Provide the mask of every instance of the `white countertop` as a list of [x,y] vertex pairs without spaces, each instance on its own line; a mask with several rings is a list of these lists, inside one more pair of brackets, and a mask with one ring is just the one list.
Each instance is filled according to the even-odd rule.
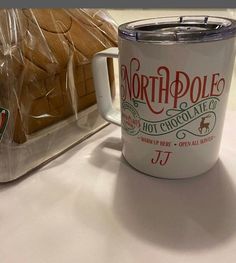
[[44,263],[48,262],[67,263],[73,262],[98,263],[125,262],[129,263],[154,262],[186,262],[197,263],[222,262],[233,263],[236,259],[236,164],[235,160],[236,152],[236,139],[231,121],[236,119],[236,111],[228,111],[219,163],[208,173],[194,178],[182,180],[167,180],[150,177],[133,170],[121,157],[120,128],[110,125],[38,171],[34,174],[16,182],[0,186],[0,262],[7,263]]
[[120,128],[110,125],[33,174],[13,183],[0,185],[0,263],[7,263],[115,263],[141,263],[145,262],[172,263],[200,263],[219,262],[234,263],[236,259],[236,140],[235,132],[236,126],[236,91],[235,87],[236,75],[234,70],[234,76],[223,136],[219,162],[212,170],[205,174],[194,178],[182,180],[165,180],[146,176],[132,169],[123,159],[121,153]]

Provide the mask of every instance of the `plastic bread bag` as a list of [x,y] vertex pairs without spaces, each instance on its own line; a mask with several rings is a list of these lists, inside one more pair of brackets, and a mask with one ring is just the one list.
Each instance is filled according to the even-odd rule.
[[[0,182],[12,180],[22,175],[59,154],[66,149],[102,127],[104,123],[97,114],[95,94],[90,61],[95,52],[117,45],[117,28],[111,17],[104,10],[86,9],[0,9],[0,136],[1,140],[0,147],[0,171]],[[114,78],[112,61],[108,60],[108,70],[112,96],[114,96]]]

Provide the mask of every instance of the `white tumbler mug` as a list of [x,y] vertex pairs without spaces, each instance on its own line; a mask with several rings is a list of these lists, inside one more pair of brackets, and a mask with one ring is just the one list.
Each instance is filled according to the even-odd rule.
[[[235,49],[236,21],[231,19],[205,16],[183,16],[179,17],[170,17],[136,21],[124,24],[119,27],[119,39],[118,48],[111,48],[96,54],[92,60],[95,87],[99,111],[106,121],[122,126],[122,153],[127,162],[136,169],[146,174],[157,177],[173,179],[190,177],[204,173],[212,167],[218,159],[223,126],[234,63]],[[119,59],[120,102],[121,111],[115,110],[112,105],[107,71],[106,60],[114,57]]]

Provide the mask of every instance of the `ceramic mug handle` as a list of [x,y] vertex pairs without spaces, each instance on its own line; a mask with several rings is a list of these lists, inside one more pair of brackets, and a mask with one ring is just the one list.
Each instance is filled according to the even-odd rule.
[[121,113],[113,107],[112,103],[110,87],[109,83],[107,63],[107,58],[118,58],[118,48],[110,48],[103,51],[99,52],[95,54],[92,60],[92,64],[94,83],[96,94],[98,109],[102,117],[109,122],[115,124],[119,126],[121,126]]

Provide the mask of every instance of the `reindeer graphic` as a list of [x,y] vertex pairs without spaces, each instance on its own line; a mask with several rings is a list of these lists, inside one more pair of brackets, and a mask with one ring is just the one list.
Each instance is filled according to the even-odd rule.
[[200,125],[198,129],[200,133],[201,135],[202,133],[204,128],[205,128],[205,132],[206,134],[209,130],[209,126],[210,122],[205,122],[206,117],[207,118],[209,118],[212,116],[209,114],[206,116],[201,118],[201,120]]

